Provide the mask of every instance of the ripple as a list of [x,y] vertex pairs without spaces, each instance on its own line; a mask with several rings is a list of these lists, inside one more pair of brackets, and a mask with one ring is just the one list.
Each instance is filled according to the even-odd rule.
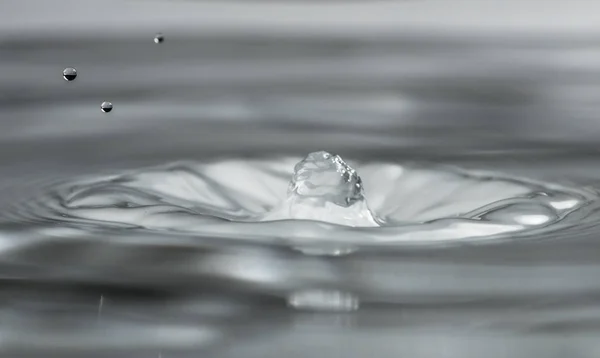
[[[285,243],[299,248],[324,245],[348,252],[353,245],[427,244],[508,238],[515,233],[524,234],[551,231],[574,223],[569,217],[596,199],[593,192],[584,189],[505,176],[499,174],[468,171],[453,167],[429,164],[401,164],[390,162],[348,162],[360,175],[361,190],[359,199],[343,211],[320,210],[319,206],[303,207],[304,211],[312,214],[294,215],[290,208],[288,189],[293,178],[295,165],[303,158],[282,157],[273,159],[251,160],[233,159],[210,162],[181,161],[160,166],[105,175],[80,178],[46,188],[42,195],[20,207],[21,214],[30,220],[60,222],[81,227],[107,229],[148,230],[265,243]],[[377,223],[351,222],[354,218],[372,213]],[[328,201],[319,205],[332,206],[332,201]]]

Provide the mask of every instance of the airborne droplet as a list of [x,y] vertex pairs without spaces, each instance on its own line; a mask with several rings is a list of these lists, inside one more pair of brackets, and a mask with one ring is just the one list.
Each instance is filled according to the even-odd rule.
[[101,110],[106,113],[111,112],[113,108],[113,106],[111,102],[108,102],[106,101],[101,104]]
[[77,76],[77,70],[74,68],[68,67],[63,70],[63,76],[65,80],[70,82],[71,81],[75,80]]
[[159,33],[155,35],[154,40],[155,43],[158,44],[162,43],[164,40],[164,36],[160,33]]

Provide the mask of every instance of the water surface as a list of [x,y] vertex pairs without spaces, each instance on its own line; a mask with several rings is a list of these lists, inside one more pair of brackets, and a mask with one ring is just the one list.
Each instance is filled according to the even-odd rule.
[[[484,38],[404,35],[393,38],[282,36],[165,36],[164,43],[154,44],[155,30],[145,38],[101,38],[85,40],[40,37],[4,39],[1,45],[0,218],[0,276],[0,352],[7,356],[39,356],[54,351],[62,357],[273,357],[398,355],[482,357],[595,357],[598,349],[600,274],[596,194],[600,176],[598,149],[598,41],[584,37],[497,37]],[[285,200],[296,162],[317,149],[341,155],[361,177],[367,204],[377,219],[377,228],[311,220],[261,220]],[[78,79],[67,83],[61,73],[68,66],[77,68]],[[103,100],[113,102],[114,111],[103,114],[99,108]]]

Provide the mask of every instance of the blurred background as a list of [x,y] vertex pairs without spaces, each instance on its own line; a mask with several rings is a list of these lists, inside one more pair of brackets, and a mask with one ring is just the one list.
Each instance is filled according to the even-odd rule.
[[[600,353],[600,256],[596,220],[553,235],[544,241],[398,249],[392,252],[360,252],[344,257],[313,257],[282,247],[222,244],[217,240],[186,241],[158,233],[133,234],[124,241],[121,230],[85,235],[56,221],[35,217],[33,203],[51,184],[81,176],[162,164],[178,160],[217,161],[226,158],[261,158],[276,155],[301,155],[323,149],[356,159],[454,164],[465,168],[489,170],[594,189],[600,181],[600,122],[600,2],[580,0],[560,1],[513,0],[296,1],[0,0],[0,307],[0,357],[368,357],[598,357]],[[319,310],[296,310],[285,305],[295,301],[320,302]],[[67,83],[61,73],[67,67],[77,68],[78,79]],[[104,114],[99,108],[103,101],[113,102],[114,110]],[[153,43],[158,32],[164,36],[163,43]]]

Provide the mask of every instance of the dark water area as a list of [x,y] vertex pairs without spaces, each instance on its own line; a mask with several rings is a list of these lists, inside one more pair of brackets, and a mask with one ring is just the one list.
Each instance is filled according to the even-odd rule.
[[[147,37],[70,39],[38,37],[4,39],[0,50],[0,357],[367,357],[597,357],[600,351],[600,247],[596,195],[600,180],[600,165],[598,110],[600,106],[600,41],[592,37],[403,35],[394,37],[255,35],[168,36],[158,45],[152,32]],[[345,245],[312,227],[290,228],[276,236],[248,226],[240,236],[178,231],[177,224],[156,230],[157,218],[125,210],[114,219],[103,221],[104,211],[93,211],[84,222],[65,206],[62,188],[74,188],[83,178],[94,179],[181,161],[218,165],[227,160],[277,160],[281,157],[299,157],[322,149],[362,163],[449,165],[573,188],[590,195],[557,226],[479,239],[388,245]],[[447,179],[419,186],[398,206],[414,207],[436,195],[454,204],[487,197],[497,188],[445,198],[441,190]],[[319,254],[288,244],[295,231],[314,234],[312,245],[330,248]],[[234,173],[241,188],[251,188],[251,181],[265,182],[254,172]],[[63,79],[62,70],[74,66],[79,76],[70,83]],[[99,107],[108,100],[115,108],[104,114]]]

